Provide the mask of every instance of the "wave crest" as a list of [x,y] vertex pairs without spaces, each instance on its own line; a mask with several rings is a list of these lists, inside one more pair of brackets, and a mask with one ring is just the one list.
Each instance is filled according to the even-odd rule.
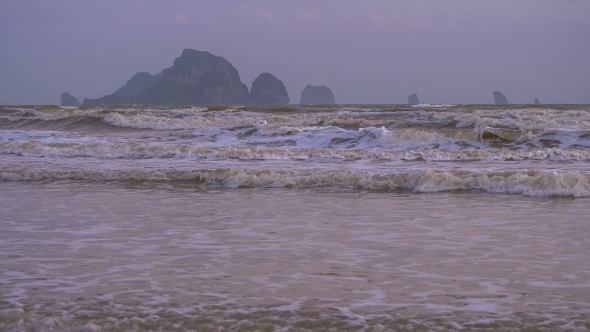
[[400,151],[356,149],[341,149],[316,147],[308,148],[294,148],[284,149],[259,146],[247,147],[226,146],[220,147],[204,147],[196,145],[182,144],[163,144],[134,142],[130,143],[86,142],[69,142],[65,143],[0,141],[0,155],[13,155],[29,157],[63,157],[74,158],[79,157],[144,159],[157,158],[188,158],[192,157],[203,158],[257,160],[301,160],[313,158],[323,158],[357,160],[361,159],[398,160],[414,160],[421,159],[429,161],[499,161],[544,160],[584,161],[590,160],[590,150],[586,150],[551,148],[545,148],[522,150],[484,150],[480,149],[458,150],[408,150]]
[[429,193],[449,191],[460,191],[477,190],[489,192],[519,194],[531,196],[586,197],[590,196],[590,176],[576,171],[559,172],[521,171],[488,172],[482,171],[439,171],[433,170],[386,174],[373,174],[345,171],[286,171],[264,170],[227,169],[173,171],[92,171],[84,170],[74,171],[64,170],[23,169],[19,170],[0,170],[0,181],[33,181],[67,179],[72,180],[119,181],[193,181],[210,185],[232,188],[242,187],[253,188],[301,188],[318,187],[368,189],[389,191],[403,189]]

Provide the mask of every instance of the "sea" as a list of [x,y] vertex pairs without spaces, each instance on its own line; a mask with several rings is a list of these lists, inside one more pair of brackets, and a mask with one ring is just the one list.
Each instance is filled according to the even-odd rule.
[[0,106],[0,331],[512,331],[588,331],[590,327],[590,105],[474,105],[422,104],[418,105],[247,106],[183,107],[136,106],[106,107]]

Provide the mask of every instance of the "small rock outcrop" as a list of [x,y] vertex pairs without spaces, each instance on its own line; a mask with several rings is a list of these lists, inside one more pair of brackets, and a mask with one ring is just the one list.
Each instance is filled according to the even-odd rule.
[[408,97],[408,104],[411,105],[415,105],[419,104],[419,102],[417,94],[413,94]]
[[307,85],[304,89],[301,94],[300,104],[307,105],[324,105],[335,104],[335,98],[333,92],[326,86],[317,86]]
[[498,91],[494,91],[493,93],[494,101],[496,105],[504,105],[508,104],[508,100],[507,99],[502,93]]
[[540,102],[538,98],[535,98],[534,101],[535,106],[536,105],[540,104]]
[[283,105],[289,103],[289,98],[285,86],[282,81],[278,79],[270,73],[262,73],[253,81],[249,99],[251,105]]
[[241,82],[239,74],[232,64],[224,58],[207,52],[189,49],[185,49],[179,58],[176,58],[172,67],[163,70],[160,74],[154,75],[142,72],[136,74],[122,87],[112,94],[96,99],[84,99],[84,105],[150,104],[165,105],[227,105],[246,104],[249,98],[247,86]]
[[78,100],[70,94],[67,92],[66,92],[61,95],[61,106],[79,106],[80,104]]

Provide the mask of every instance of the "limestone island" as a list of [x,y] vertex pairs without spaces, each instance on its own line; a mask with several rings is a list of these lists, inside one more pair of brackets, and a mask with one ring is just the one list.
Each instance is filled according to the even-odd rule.
[[502,93],[498,91],[494,91],[493,93],[494,101],[496,105],[504,105],[508,104],[508,100],[507,99]]
[[61,95],[61,106],[79,106],[80,104],[78,100],[73,96],[67,92],[66,92]]
[[305,105],[331,105],[336,103],[334,95],[332,91],[326,86],[313,86],[308,84],[304,89],[301,94],[300,104]]
[[418,97],[416,93],[414,93],[408,97],[408,104],[411,105],[418,105],[419,103]]
[[145,104],[168,105],[278,105],[288,103],[289,99],[284,84],[272,75],[267,73],[261,74],[252,85],[252,92],[248,92],[248,87],[242,83],[238,72],[229,61],[222,57],[214,55],[208,52],[189,49],[184,49],[180,57],[175,59],[172,66],[163,70],[158,74],[152,75],[146,72],[138,72],[123,86],[111,94],[95,99],[84,99],[83,104],[88,106],[103,105],[124,105]]
[[289,98],[285,86],[282,81],[278,79],[270,73],[262,73],[253,81],[250,96],[250,105],[283,105],[289,103]]

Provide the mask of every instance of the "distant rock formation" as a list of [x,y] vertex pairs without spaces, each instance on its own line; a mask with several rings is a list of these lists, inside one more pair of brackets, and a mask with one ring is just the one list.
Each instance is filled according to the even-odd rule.
[[411,105],[415,105],[419,104],[419,102],[417,94],[413,94],[408,97],[408,104]]
[[496,105],[504,105],[508,104],[508,100],[507,99],[502,93],[498,91],[494,91],[493,93],[494,101]]
[[238,71],[224,58],[207,52],[188,49],[184,49],[180,58],[175,59],[173,66],[163,70],[160,74],[154,75],[142,72],[136,74],[122,87],[112,94],[96,99],[84,99],[84,105],[150,104],[167,105],[229,105],[244,104],[248,102],[249,96],[247,86],[241,82]]
[[61,106],[79,106],[80,104],[78,100],[70,94],[67,92],[66,92],[61,95]]
[[335,104],[335,98],[333,92],[326,86],[313,86],[308,84],[304,89],[301,94],[300,104],[309,105],[322,105]]
[[540,105],[540,102],[538,98],[535,98],[534,100],[534,104],[538,105],[539,103]]
[[122,87],[117,90],[113,95],[123,97],[134,97],[138,96],[145,91],[151,86],[155,83],[160,76],[158,75],[152,75],[146,72],[138,72]]
[[251,105],[281,105],[286,104],[290,101],[285,86],[282,81],[278,79],[270,73],[262,73],[256,78],[252,84],[249,101]]
[[88,99],[83,100],[84,105],[115,105],[136,104],[140,104],[142,103],[139,96],[155,83],[162,75],[152,75],[146,72],[138,72],[122,87],[120,88],[112,94],[94,100]]

